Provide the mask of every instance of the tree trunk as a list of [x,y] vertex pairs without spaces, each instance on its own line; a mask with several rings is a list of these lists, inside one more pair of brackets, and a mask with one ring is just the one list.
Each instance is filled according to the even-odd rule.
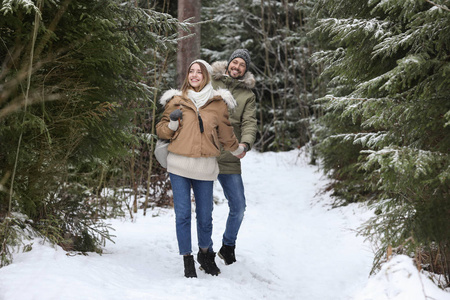
[[[268,36],[270,31],[270,27],[272,23],[272,17],[270,0],[268,0],[268,6],[269,8],[267,24],[263,21],[266,18],[264,5],[264,0],[261,0],[261,30],[263,35],[263,39],[265,54],[265,60],[264,73],[267,78],[269,78],[269,89],[273,113],[273,118],[272,123],[273,121],[274,135],[276,151],[280,149],[279,148],[277,140],[278,136],[277,127],[277,108],[275,103],[273,83],[272,80],[272,75],[270,67],[269,52],[270,42]],[[263,139],[262,145],[263,149],[265,143]]]
[[[177,83],[179,87],[181,87],[189,65],[194,60],[200,58],[200,24],[190,26],[190,32],[186,32],[182,30],[179,31],[179,37],[186,37],[178,41],[177,64]],[[178,20],[182,22],[190,18],[189,23],[196,23],[200,22],[201,0],[178,0]]]
[[284,151],[287,150],[286,145],[287,143],[285,134],[288,127],[287,112],[287,105],[288,97],[293,96],[288,93],[289,83],[288,79],[289,75],[289,57],[290,59],[289,50],[290,46],[288,41],[286,41],[287,35],[290,35],[289,17],[288,0],[283,1],[283,6],[285,10],[285,22],[286,32],[283,36],[284,58],[284,77],[283,110],[283,125],[285,126],[281,133],[282,150]]

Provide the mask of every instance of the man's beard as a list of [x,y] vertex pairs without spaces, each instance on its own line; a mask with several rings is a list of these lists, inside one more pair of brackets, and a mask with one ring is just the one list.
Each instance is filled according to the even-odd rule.
[[244,77],[245,73],[241,75],[240,76],[240,72],[239,71],[237,76],[233,76],[232,74],[233,73],[229,71],[231,70],[227,70],[227,73],[231,78],[236,79],[242,79]]

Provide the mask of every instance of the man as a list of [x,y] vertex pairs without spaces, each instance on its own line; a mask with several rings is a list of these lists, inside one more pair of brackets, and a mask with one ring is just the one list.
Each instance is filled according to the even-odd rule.
[[233,52],[228,61],[219,61],[212,64],[212,83],[214,88],[224,88],[229,90],[237,102],[237,106],[234,111],[230,111],[230,121],[234,129],[234,133],[245,150],[241,155],[237,157],[232,155],[229,151],[222,151],[218,160],[220,172],[218,179],[222,187],[229,206],[229,213],[224,234],[223,235],[222,246],[217,255],[223,259],[226,265],[236,262],[235,253],[236,239],[243,219],[246,206],[246,202],[243,183],[241,175],[241,168],[240,159],[244,157],[247,151],[251,149],[255,141],[257,129],[256,110],[256,97],[252,90],[255,85],[255,79],[252,73],[248,72],[251,61],[249,52],[245,49],[238,49]]

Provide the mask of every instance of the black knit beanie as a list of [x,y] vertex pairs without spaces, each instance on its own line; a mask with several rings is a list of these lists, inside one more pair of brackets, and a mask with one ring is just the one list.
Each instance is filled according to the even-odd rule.
[[238,49],[233,52],[228,61],[227,67],[227,71],[230,63],[230,62],[236,58],[241,58],[245,61],[246,65],[246,71],[244,72],[247,72],[250,66],[251,60],[249,52],[247,49]]

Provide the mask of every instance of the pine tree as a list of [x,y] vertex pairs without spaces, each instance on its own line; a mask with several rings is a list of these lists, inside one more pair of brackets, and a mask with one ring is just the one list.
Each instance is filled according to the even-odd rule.
[[[416,257],[418,265],[429,263],[433,271],[446,275],[446,285],[450,284],[450,165],[450,78],[448,74],[450,67],[450,14],[448,1],[332,1],[322,0],[317,3],[316,13],[329,15],[320,19],[316,31],[329,41],[328,49],[315,53],[315,60],[326,65],[324,75],[331,77],[330,95],[318,101],[326,115],[317,122],[315,132],[319,143],[317,148],[323,161],[323,167],[336,180],[335,193],[348,201],[371,200],[378,214],[363,227],[360,232],[380,244],[376,257],[375,265],[382,261],[388,247]],[[431,259],[424,261],[422,254],[426,254]]]
[[202,12],[202,19],[205,23],[202,28],[202,52],[205,58],[210,61],[227,60],[234,50],[240,48],[245,48],[250,51],[253,67],[252,71],[256,78],[256,86],[254,90],[258,100],[259,135],[257,139],[256,147],[264,151],[269,150],[287,150],[305,145],[310,139],[309,124],[313,112],[311,107],[314,96],[320,92],[319,84],[315,79],[317,72],[316,68],[311,67],[310,56],[315,43],[307,38],[307,33],[311,28],[310,17],[313,1],[244,1],[230,0],[225,2],[221,1],[209,1],[205,3]]
[[[96,189],[101,187],[107,176],[123,176],[117,169],[117,163],[133,155],[131,150],[140,140],[132,124],[133,116],[152,106],[156,90],[146,84],[147,78],[162,62],[161,58],[174,49],[179,22],[168,15],[136,6],[135,1],[85,0],[61,1],[16,1],[2,0],[0,6],[0,29],[1,33],[0,56],[0,220],[0,238],[2,263],[7,263],[10,252],[8,245],[20,243],[20,228],[33,227],[38,233],[68,249],[84,251],[99,251],[105,239],[110,238],[109,229],[102,219],[105,215],[104,203],[98,202]],[[145,103],[138,106],[132,103]]]

